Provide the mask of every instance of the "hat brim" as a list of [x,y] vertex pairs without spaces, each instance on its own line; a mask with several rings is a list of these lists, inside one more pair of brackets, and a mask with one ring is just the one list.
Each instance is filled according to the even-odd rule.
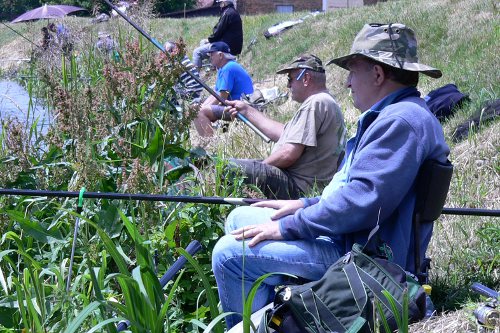
[[308,69],[312,71],[323,73],[324,73],[324,70],[322,71],[315,69],[309,66],[303,65],[302,66],[298,65],[300,66],[290,66],[280,69],[275,73],[278,74],[285,74],[293,70],[298,69]]
[[[348,62],[353,59],[357,57],[365,57],[374,61],[386,64],[393,67],[398,68],[398,66],[394,66],[394,64],[379,58],[373,57],[367,54],[359,53],[354,53],[341,57],[335,58],[329,61],[326,65],[334,64],[347,70],[349,70],[347,66]],[[404,62],[402,70],[414,71],[419,72],[430,77],[435,78],[439,78],[442,76],[442,72],[438,69],[422,64],[418,63]]]
[[223,51],[219,51],[213,50],[215,51],[209,51],[206,53],[209,57],[211,53],[219,52],[223,53],[226,59],[231,60],[235,60],[236,58],[236,56],[235,56],[230,53],[222,52]]
[[275,73],[278,74],[285,74],[295,69],[300,69],[296,67],[285,67],[281,69],[280,69]]

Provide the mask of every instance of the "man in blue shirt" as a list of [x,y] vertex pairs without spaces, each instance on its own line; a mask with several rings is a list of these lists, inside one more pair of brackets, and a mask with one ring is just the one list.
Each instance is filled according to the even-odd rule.
[[[243,94],[249,94],[253,93],[253,83],[251,77],[242,66],[235,61],[235,56],[230,53],[229,46],[224,42],[213,42],[208,52],[212,65],[218,69],[215,87],[215,91],[225,100],[239,100]],[[203,137],[209,137],[213,135],[213,131],[211,123],[221,119],[231,120],[229,113],[224,116],[224,108],[214,96],[209,96],[203,103],[194,122],[197,132]]]
[[[424,257],[432,232],[432,224],[420,226],[421,244],[414,244],[412,217],[416,194],[415,181],[421,165],[429,158],[445,163],[449,152],[440,123],[430,111],[416,88],[420,73],[437,79],[442,75],[439,70],[419,63],[417,56],[417,42],[413,31],[404,24],[367,24],[357,35],[349,55],[334,59],[330,62],[350,71],[345,85],[350,89],[354,106],[362,112],[355,137],[348,142],[342,168],[319,197],[259,202],[250,207],[239,207],[232,211],[225,224],[226,235],[219,240],[213,251],[213,269],[223,310],[227,312],[242,313],[243,295],[248,295],[253,283],[262,275],[273,272],[289,273],[307,280],[318,280],[334,262],[351,249],[354,242],[364,244],[371,230],[379,223],[378,234],[393,253],[393,261],[405,269],[414,272],[415,246],[419,247],[421,256]],[[275,286],[285,283],[283,275],[271,275],[259,286],[251,310],[256,310],[273,301]],[[226,316],[229,328],[242,318],[237,315]]]

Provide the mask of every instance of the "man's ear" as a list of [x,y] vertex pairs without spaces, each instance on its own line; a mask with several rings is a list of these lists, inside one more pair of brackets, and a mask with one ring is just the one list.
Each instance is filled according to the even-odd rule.
[[306,88],[309,84],[310,85],[312,77],[309,73],[309,72],[306,71],[304,74],[302,79],[303,81],[304,86],[306,86]]
[[379,86],[386,80],[386,75],[382,66],[375,64],[372,69],[374,78],[374,83]]

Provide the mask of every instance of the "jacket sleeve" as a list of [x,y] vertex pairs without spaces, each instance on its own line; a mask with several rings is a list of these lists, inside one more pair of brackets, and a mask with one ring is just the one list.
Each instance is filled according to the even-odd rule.
[[399,117],[389,117],[379,120],[364,134],[353,160],[349,173],[349,182],[344,186],[322,198],[315,205],[313,200],[304,208],[296,211],[294,215],[286,216],[279,220],[281,233],[285,239],[315,238],[321,235],[326,236],[332,236],[355,232],[365,229],[374,227],[378,219],[382,222],[391,215],[411,188],[425,155],[424,149],[425,145],[421,143],[422,139],[407,121]]
[[214,42],[219,41],[221,40],[224,33],[227,29],[230,23],[230,15],[227,14],[226,10],[222,15],[217,24],[213,29],[213,33],[207,38],[210,43]]

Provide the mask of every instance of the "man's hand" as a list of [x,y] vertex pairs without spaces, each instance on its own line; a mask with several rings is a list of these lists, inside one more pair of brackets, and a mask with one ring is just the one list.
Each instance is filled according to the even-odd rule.
[[299,209],[304,207],[303,201],[299,200],[271,200],[267,201],[263,201],[250,205],[256,207],[266,207],[276,209],[276,211],[271,217],[272,220],[276,220],[284,216],[293,214]]
[[232,101],[226,101],[227,105],[229,105],[229,107],[224,111],[230,113],[232,119],[235,119],[238,113],[242,114],[243,116],[247,117],[249,112],[253,112],[248,110],[253,109],[251,106],[244,102],[239,100],[234,100]]
[[281,123],[266,117],[263,112],[257,110],[246,103],[237,99],[232,101],[227,101],[228,106],[224,111],[230,113],[232,118],[236,118],[238,113],[239,113],[245,117],[260,130],[266,135],[274,142],[277,142],[282,134],[284,129],[284,124]]
[[279,223],[276,221],[271,221],[263,224],[251,225],[240,228],[231,232],[232,236],[233,234],[237,240],[252,238],[248,243],[248,247],[252,247],[264,240],[279,240],[283,239],[283,238],[279,229]]

